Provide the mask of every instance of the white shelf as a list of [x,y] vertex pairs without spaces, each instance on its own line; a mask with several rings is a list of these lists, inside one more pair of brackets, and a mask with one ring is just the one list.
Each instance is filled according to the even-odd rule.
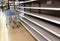
[[27,17],[23,17],[37,25],[46,30],[59,37],[60,37],[60,28],[54,25],[47,23],[49,22],[42,21],[38,19],[35,19],[31,17],[24,15]]
[[41,14],[34,13],[33,15],[33,13],[27,14],[29,13],[24,13],[26,14],[34,16],[45,20],[55,23],[60,25],[60,18],[52,16]]
[[47,41],[35,31],[31,28],[25,23],[21,21],[22,24],[32,35],[34,37],[38,40],[36,41]]
[[20,1],[20,3],[27,3],[35,1],[35,0],[31,1]]
[[[41,19],[43,19],[60,25],[60,18],[54,17],[53,16],[45,15],[44,14],[38,14],[38,13],[29,13],[29,12],[20,11],[20,12],[23,12],[24,13],[32,16],[37,17]],[[19,11],[19,10],[18,10]]]
[[60,11],[60,8],[56,8],[48,7],[19,7],[21,8],[32,9],[38,9],[49,10],[56,10]]
[[54,40],[59,41],[60,39],[55,36],[47,31],[34,24],[29,21],[25,19],[20,19],[23,21],[33,29],[46,39],[48,41],[56,41]]

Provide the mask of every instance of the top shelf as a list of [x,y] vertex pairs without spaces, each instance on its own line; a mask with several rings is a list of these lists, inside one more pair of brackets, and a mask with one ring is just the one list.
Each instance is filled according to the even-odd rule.
[[34,2],[39,2],[35,0],[31,1],[20,1],[20,4],[22,4]]
[[[52,0],[33,0],[31,1],[18,1],[20,4],[28,3],[35,2],[43,2],[50,1],[54,1]],[[13,3],[14,1],[9,1],[9,3]],[[55,1],[59,1],[60,2],[59,0],[55,0]],[[15,1],[15,2],[16,2],[16,1]]]
[[37,2],[45,2],[50,0],[33,0],[31,1],[20,1],[20,3],[23,3],[21,4],[26,3]]
[[60,11],[60,8],[56,8],[48,7],[19,7],[21,8],[32,9],[38,9],[49,10],[56,10]]

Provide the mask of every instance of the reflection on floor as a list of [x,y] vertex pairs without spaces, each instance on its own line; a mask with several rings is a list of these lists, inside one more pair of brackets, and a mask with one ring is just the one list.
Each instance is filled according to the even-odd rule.
[[0,21],[0,41],[1,41],[1,35],[2,31],[1,24],[1,18]]

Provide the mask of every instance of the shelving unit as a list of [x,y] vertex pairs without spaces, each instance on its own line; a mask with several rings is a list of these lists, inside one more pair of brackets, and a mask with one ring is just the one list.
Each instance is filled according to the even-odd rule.
[[[55,16],[53,13],[51,15],[49,13],[54,12],[54,13],[59,12],[60,13],[60,7],[59,8],[54,4],[54,2],[57,2],[53,0],[45,0],[45,1],[26,1],[26,2],[20,2],[20,4],[23,4],[24,6],[23,7],[19,7],[19,9],[16,9],[17,12],[20,12],[20,14],[24,13],[24,17],[20,17],[20,20],[22,20],[20,21],[22,24],[32,34],[32,36],[36,38],[36,40],[38,40],[38,41],[60,41],[60,16],[59,16],[60,14],[57,13]],[[51,1],[52,3],[51,4],[44,4],[44,3],[47,3],[47,1]],[[41,12],[48,12],[48,14],[45,13],[41,13]],[[20,10],[20,9],[24,9],[24,10]],[[52,15],[54,15],[53,17]],[[55,6],[52,5],[55,5]],[[56,12],[53,11],[56,11]],[[29,4],[27,5],[27,4]],[[32,4],[34,4],[32,5]],[[42,5],[44,5],[42,6]],[[47,5],[49,5],[47,6]],[[58,3],[58,2],[57,3]],[[60,3],[59,4],[60,4]],[[37,5],[36,4],[37,4]],[[58,5],[58,4],[57,4]],[[56,7],[55,6],[56,6]],[[49,12],[48,12],[49,11]],[[57,17],[56,17],[57,16]],[[59,17],[58,16],[59,16]]]
[[21,1],[18,3],[22,4],[32,2],[37,1],[35,0],[31,1]]
[[48,41],[40,35],[28,25],[23,21],[21,21],[21,22],[26,29],[31,33],[33,37],[37,39],[37,41]]
[[37,14],[39,13],[35,14],[37,13],[32,13],[23,11],[17,10],[18,11],[25,13],[25,14],[33,16],[41,19],[49,21],[60,25],[60,18],[56,17],[43,14]]
[[[38,19],[34,19],[35,18],[29,17],[25,15],[25,17],[23,17],[32,22],[35,24],[43,28],[43,29],[46,29],[47,31],[50,31],[51,33],[55,33],[55,35],[57,35],[58,37],[60,37],[60,33],[59,30],[58,31],[59,27],[56,28],[56,26],[48,24],[50,23],[45,22]],[[59,35],[57,33],[59,33]],[[56,33],[56,32],[58,32]],[[53,31],[54,30],[54,31]]]

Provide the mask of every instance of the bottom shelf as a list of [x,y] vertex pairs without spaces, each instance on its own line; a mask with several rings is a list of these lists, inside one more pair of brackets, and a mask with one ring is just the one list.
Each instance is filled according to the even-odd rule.
[[22,25],[30,32],[33,37],[35,37],[37,41],[48,41],[45,39],[39,34],[29,26],[25,23],[22,21],[21,20]]

